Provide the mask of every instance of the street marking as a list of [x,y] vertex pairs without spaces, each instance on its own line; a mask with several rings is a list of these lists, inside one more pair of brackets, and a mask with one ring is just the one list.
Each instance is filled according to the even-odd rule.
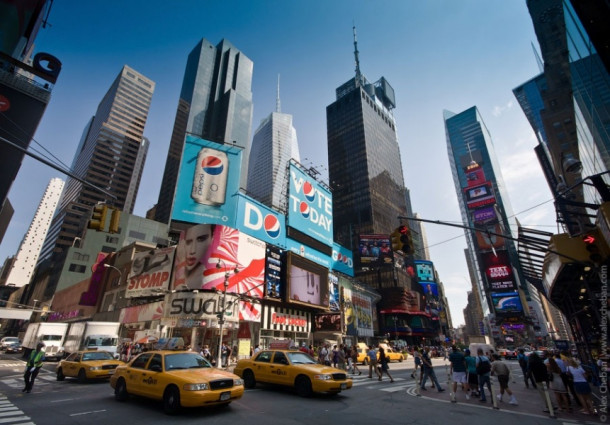
[[103,412],[107,412],[106,411],[104,408],[103,410],[99,410],[86,412],[70,414],[70,416],[78,416],[91,414]]

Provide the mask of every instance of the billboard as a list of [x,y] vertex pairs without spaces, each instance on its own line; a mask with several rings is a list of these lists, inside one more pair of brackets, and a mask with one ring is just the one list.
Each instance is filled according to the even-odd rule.
[[263,297],[265,266],[266,244],[231,227],[206,224],[200,224],[191,227],[181,233],[176,250],[171,290],[195,289],[224,290],[225,274],[228,282],[227,291],[257,298]]
[[343,301],[345,308],[345,321],[347,333],[349,335],[365,337],[374,335],[373,328],[373,311],[372,302],[370,297],[354,290],[344,287],[343,292]]
[[[165,298],[165,304],[163,318],[164,323],[169,323],[173,320],[188,319],[193,320],[192,326],[208,326],[216,324],[218,320],[217,313],[220,309],[222,296],[212,292],[197,293],[195,292],[178,292],[167,294]],[[235,323],[239,321],[239,304],[235,295],[227,295],[224,316],[225,321]]]
[[497,235],[502,234],[502,230],[498,222],[494,224],[487,224],[478,228],[487,230],[491,233],[487,233],[484,231],[476,231],[476,237],[478,246],[480,250],[490,250],[493,248],[505,248],[505,238]]
[[235,194],[239,191],[239,187],[242,151],[238,147],[216,143],[188,135],[185,141],[175,195],[171,219],[191,223],[201,223],[220,224],[234,227],[236,219],[237,201]]
[[169,288],[170,278],[174,259],[175,247],[168,247],[135,253],[132,263],[131,269],[127,277],[127,287],[125,293],[125,298],[144,297],[153,295],[157,292],[161,291],[166,292]]
[[282,281],[281,277],[282,273],[282,260],[281,249],[268,245],[266,249],[265,288],[265,296],[272,299],[281,300],[282,289]]
[[359,236],[359,250],[360,260],[363,265],[372,263],[379,264],[379,263],[393,265],[393,258],[390,238],[388,235],[370,234],[364,234]]
[[489,282],[513,282],[514,280],[509,258],[507,250],[497,250],[495,253],[491,252],[481,254],[483,266],[483,270]]
[[95,306],[97,305],[102,288],[105,271],[105,267],[102,266],[108,254],[100,252],[97,255],[96,261],[92,267],[92,273],[87,291],[82,293],[78,304],[84,306]]
[[314,316],[314,331],[341,332],[341,314],[319,314]]
[[352,277],[354,276],[354,271],[353,258],[352,251],[338,244],[333,243],[333,247],[331,257],[332,261],[330,269],[335,271],[340,272]]
[[328,269],[310,261],[291,252],[287,254],[287,271],[288,295],[287,299],[289,302],[327,309],[329,305]]
[[493,204],[496,202],[490,182],[486,182],[476,186],[463,188],[465,196],[466,204],[469,209],[478,208],[485,205]]
[[286,238],[287,250],[307,259],[313,262],[322,266],[331,269],[332,261],[331,257],[315,249],[305,245],[290,238]]
[[303,233],[312,237],[329,246],[333,245],[333,214],[332,195],[328,189],[312,177],[307,174],[297,165],[292,161],[289,166],[289,188],[288,211],[288,225]]
[[329,309],[336,312],[340,311],[339,288],[339,281],[338,276],[330,272],[328,276],[329,288]]
[[482,224],[487,223],[493,221],[497,221],[497,216],[495,210],[493,206],[489,206],[477,209],[472,212],[473,221],[477,224]]
[[492,301],[496,314],[518,313],[522,313],[523,309],[518,292],[492,292],[491,295]]
[[435,275],[433,263],[429,261],[416,260],[415,262],[416,272],[420,283],[427,282],[435,282]]
[[428,301],[431,299],[437,299],[439,295],[438,292],[438,287],[437,283],[433,282],[420,282],[420,285],[423,287],[425,296]]
[[265,242],[276,246],[285,247],[286,243],[285,227],[286,223],[285,216],[275,211],[261,203],[245,195],[237,193],[237,205],[236,228],[245,233]]

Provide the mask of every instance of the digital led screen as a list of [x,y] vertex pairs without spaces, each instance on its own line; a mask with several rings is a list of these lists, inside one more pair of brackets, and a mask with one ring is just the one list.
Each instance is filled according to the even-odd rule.
[[304,258],[289,252],[287,255],[287,263],[288,301],[290,302],[328,309],[329,303],[328,269],[320,266]]
[[359,236],[359,250],[360,260],[362,264],[371,263],[375,263],[392,264],[392,253],[389,235],[365,234]]
[[498,293],[492,292],[491,295],[492,300],[496,313],[519,313],[523,311],[522,305],[519,297],[518,292],[504,292]]
[[477,208],[486,205],[495,203],[495,197],[492,190],[491,183],[487,182],[478,186],[468,187],[463,189],[465,194],[466,204],[469,209]]
[[281,280],[282,268],[282,258],[281,249],[268,245],[266,249],[265,291],[266,298],[281,299],[282,287]]
[[435,276],[433,263],[429,261],[416,260],[415,265],[418,278],[420,282],[435,282]]

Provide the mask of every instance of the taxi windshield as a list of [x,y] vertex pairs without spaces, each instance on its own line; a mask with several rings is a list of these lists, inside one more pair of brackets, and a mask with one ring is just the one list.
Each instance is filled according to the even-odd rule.
[[312,357],[307,354],[303,352],[287,352],[286,354],[292,364],[313,364],[317,363]]
[[185,369],[202,368],[209,368],[213,366],[209,363],[206,359],[200,355],[195,353],[179,353],[175,354],[169,354],[165,356],[165,371]]
[[98,352],[84,353],[82,359],[84,361],[106,360],[114,360],[114,359],[111,353],[105,352],[99,351],[101,352]]

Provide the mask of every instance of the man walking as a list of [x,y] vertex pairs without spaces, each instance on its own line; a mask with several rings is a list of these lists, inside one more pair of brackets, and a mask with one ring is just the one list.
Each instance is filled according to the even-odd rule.
[[24,375],[25,386],[22,392],[30,393],[33,387],[34,382],[45,359],[45,354],[43,350],[44,344],[41,342],[36,345],[36,350],[31,352],[28,361],[26,365],[26,369]]
[[422,354],[422,364],[423,378],[421,384],[421,390],[427,391],[428,390],[424,387],[428,377],[430,377],[431,380],[436,387],[439,392],[444,392],[445,390],[441,388],[441,387],[435,374],[429,354],[429,350],[426,346]]
[[468,394],[469,389],[466,376],[467,368],[465,357],[463,353],[453,344],[452,350],[448,357],[450,364],[450,372],[452,375],[452,387],[451,402],[457,402],[457,386],[459,382],[466,395],[466,399],[470,398]]
[[493,396],[493,392],[492,392],[490,376],[491,368],[491,362],[489,358],[483,354],[483,349],[478,347],[477,352],[476,363],[476,367],[479,383],[480,401],[484,403],[486,402],[486,399],[484,387],[487,386],[489,390],[491,398]]
[[375,346],[371,346],[368,351],[367,354],[369,361],[369,378],[372,378],[372,371],[374,370],[379,380],[381,380],[382,376],[380,372],[377,367],[377,353],[374,347]]
[[508,385],[509,381],[510,374],[510,370],[507,365],[503,362],[498,354],[494,354],[494,360],[491,366],[491,375],[496,376],[498,380],[500,387],[500,393],[496,396],[501,403],[505,391],[510,397],[509,404],[514,405],[518,404],[516,399]]

